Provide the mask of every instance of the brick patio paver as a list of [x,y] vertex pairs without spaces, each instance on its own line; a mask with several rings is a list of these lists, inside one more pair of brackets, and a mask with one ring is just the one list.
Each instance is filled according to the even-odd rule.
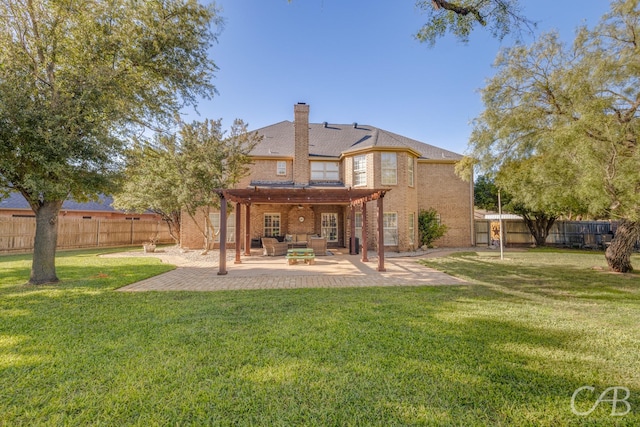
[[[333,256],[317,257],[314,265],[304,264],[288,265],[284,257],[265,257],[256,252],[249,256],[242,256],[242,264],[234,264],[235,253],[230,255],[227,264],[228,275],[218,275],[218,251],[212,251],[205,259],[196,261],[183,259],[176,255],[146,254],[144,256],[156,256],[171,264],[178,265],[175,270],[120,288],[119,291],[131,292],[150,291],[209,291],[232,290],[318,288],[417,286],[464,285],[468,282],[421,265],[416,257],[385,257],[386,272],[377,272],[377,259],[371,258],[369,263],[362,263],[359,255],[350,255],[335,251]],[[110,256],[142,256],[144,254],[127,253]]]

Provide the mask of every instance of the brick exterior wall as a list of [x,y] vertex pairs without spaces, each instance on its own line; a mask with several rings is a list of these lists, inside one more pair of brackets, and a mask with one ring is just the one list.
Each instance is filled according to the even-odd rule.
[[[187,212],[183,210],[181,214],[180,247],[186,249],[202,249],[204,246],[204,237],[194,222],[194,220],[189,216]],[[200,227],[204,229],[206,213],[204,208],[198,210],[194,216],[195,220]]]
[[[280,182],[293,182],[293,163],[292,159],[283,158],[281,159],[254,159],[251,168],[251,172],[249,176],[243,178],[235,188],[245,188],[250,186],[252,181],[267,182],[271,182],[275,183]],[[277,175],[277,165],[278,161],[286,161],[286,175]]]
[[[420,209],[436,208],[441,217],[441,221],[448,226],[448,233],[443,237],[434,243],[441,247],[463,247],[472,245],[472,184],[461,180],[454,172],[455,163],[450,162],[446,163],[426,162],[415,159],[411,152],[397,152],[398,180],[396,185],[383,185],[379,174],[381,153],[374,152],[367,155],[367,176],[367,181],[372,183],[371,188],[390,188],[383,199],[384,213],[396,212],[398,221],[397,245],[385,246],[387,251],[406,251],[416,249],[418,245],[418,233],[417,220]],[[350,215],[348,206],[306,205],[300,210],[297,205],[251,205],[251,238],[263,237],[264,213],[281,213],[281,234],[319,234],[321,229],[320,221],[322,212],[338,213],[339,222],[338,226],[339,246],[348,246],[350,234]],[[181,246],[185,248],[203,248],[203,237],[185,212],[182,217],[182,233]],[[377,201],[372,201],[367,204],[367,228],[369,249],[374,250],[377,246]],[[352,157],[346,157],[343,161],[346,186],[352,185]],[[255,165],[264,172],[271,170],[275,180],[275,161],[258,161]],[[408,175],[408,161],[409,157],[414,158],[414,187],[409,186]],[[409,222],[411,212],[414,220],[414,236],[412,244],[409,233],[411,229]],[[237,235],[244,236],[245,213],[243,208],[242,228]],[[204,213],[200,211],[196,218],[200,224],[204,224]],[[300,215],[306,219],[302,224],[298,220]]]
[[470,246],[474,244],[472,235],[473,195],[473,183],[463,181],[454,172],[455,163],[447,163],[423,162],[419,161],[417,170],[421,189],[418,193],[418,208],[423,209],[435,208],[441,217],[441,222],[449,227],[447,234],[434,243],[443,247],[459,247]]
[[[455,163],[451,161],[418,160],[418,153],[405,149],[395,150],[389,147],[375,147],[361,152],[347,153],[340,161],[340,176],[346,187],[354,187],[353,166],[353,156],[364,155],[366,159],[366,188],[390,188],[383,199],[384,212],[397,214],[397,238],[392,246],[385,246],[386,251],[407,251],[415,249],[419,246],[417,220],[421,209],[435,208],[441,216],[441,221],[449,227],[447,234],[434,243],[442,247],[462,247],[473,245],[472,229],[473,225],[472,184],[463,181],[454,173]],[[252,205],[250,209],[251,223],[251,239],[264,237],[264,214],[269,213],[279,213],[281,220],[281,235],[292,234],[320,234],[322,213],[336,213],[338,217],[338,242],[332,246],[349,247],[351,214],[349,206],[315,205],[303,205],[301,210],[297,205]],[[309,142],[309,105],[297,103],[294,107],[296,144],[295,149],[295,159],[285,158],[255,158],[251,167],[251,173],[238,184],[236,188],[247,188],[252,181],[273,182],[293,182],[297,185],[308,184],[310,179]],[[182,214],[182,248],[203,248],[203,238],[188,215]],[[381,170],[382,152],[394,152],[397,157],[397,184],[383,184]],[[367,228],[362,232],[367,232],[369,249],[377,249],[377,201],[367,203]],[[286,175],[279,177],[276,173],[278,160],[287,162]],[[239,240],[244,243],[245,211],[242,207],[242,230],[235,230]],[[414,185],[409,184],[409,160],[414,164]],[[204,225],[205,212],[199,212],[195,219]],[[299,216],[306,218],[303,222],[298,221]],[[409,222],[413,213],[413,227]],[[228,247],[236,246],[232,242]],[[410,235],[412,228],[413,240]]]

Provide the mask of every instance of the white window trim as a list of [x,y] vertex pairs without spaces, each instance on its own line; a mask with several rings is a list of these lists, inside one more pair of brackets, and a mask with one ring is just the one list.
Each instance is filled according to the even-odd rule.
[[287,172],[287,162],[285,161],[277,161],[276,166],[276,175],[279,176],[286,176]]
[[[353,187],[365,186],[367,185],[366,160],[366,155],[359,155],[353,157]],[[359,184],[357,177],[361,177],[361,181]],[[356,159],[361,159],[363,162],[357,162]],[[362,167],[357,169],[356,166],[358,164]]]
[[[339,233],[338,225],[338,221],[339,217],[338,213],[329,212],[327,213],[321,213],[321,236],[327,238],[327,242],[338,242],[338,231]],[[331,231],[335,229],[335,233],[333,238],[331,238]],[[334,222],[332,221],[335,220],[335,226],[331,225],[328,221]]]
[[[311,180],[320,181],[340,181],[340,167],[339,162],[317,161],[311,161],[310,164],[310,170]],[[327,167],[328,165],[335,166],[335,170],[328,170]],[[335,174],[335,178],[328,178],[328,174]],[[314,176],[314,173],[318,173],[322,174],[322,177]],[[322,166],[321,170],[317,166],[321,166]]]
[[[282,232],[282,220],[281,215],[282,214],[273,212],[274,213],[267,212],[263,214],[263,235],[266,236],[276,236],[281,234]],[[278,233],[276,234],[267,234],[266,218],[267,216],[276,217],[278,218]],[[273,232],[273,226],[271,226],[271,232]]]
[[[381,155],[381,181],[382,185],[397,185],[397,172],[398,168],[397,157],[397,153],[393,152],[382,152]],[[394,157],[395,161],[395,166],[392,168],[388,168],[390,167],[385,168],[383,158],[386,156],[392,156]],[[393,180],[388,180],[390,181],[385,180],[385,171],[394,171],[394,176]]]
[[413,246],[414,245],[416,240],[415,237],[415,220],[416,216],[414,212],[410,212],[408,216],[409,222],[409,244]]
[[[384,217],[392,215],[395,217],[395,227],[387,227],[385,223],[384,227],[384,246],[396,246],[399,244],[398,239],[398,216],[397,212],[384,212],[383,217],[383,225],[384,223]],[[388,231],[392,229],[391,236],[393,237],[392,241],[387,241]]]
[[355,225],[355,237],[360,239],[361,242],[362,240],[362,218],[363,220],[362,212],[355,212],[355,219],[354,217]]
[[409,155],[408,158],[408,183],[409,187],[414,187],[415,185],[415,161],[413,157],[414,156]]

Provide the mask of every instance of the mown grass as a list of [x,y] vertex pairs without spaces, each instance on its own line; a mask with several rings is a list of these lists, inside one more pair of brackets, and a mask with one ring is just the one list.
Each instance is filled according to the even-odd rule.
[[[469,286],[442,287],[244,291],[205,293],[118,293],[115,288],[169,268],[149,258],[98,259],[95,252],[75,252],[58,258],[60,285],[37,288],[23,285],[28,275],[27,259],[0,256],[0,425],[380,425],[543,425],[640,425],[640,377],[639,362],[640,288],[638,275],[614,275],[591,268],[602,265],[599,255],[567,253],[509,253],[507,261],[471,253],[428,261],[429,265],[472,280]],[[583,385],[595,385],[597,392],[616,385],[630,388],[632,412],[622,417],[610,417],[611,404],[603,404],[587,418],[572,414],[569,400],[574,390]],[[577,408],[587,410],[598,396],[582,395]]]

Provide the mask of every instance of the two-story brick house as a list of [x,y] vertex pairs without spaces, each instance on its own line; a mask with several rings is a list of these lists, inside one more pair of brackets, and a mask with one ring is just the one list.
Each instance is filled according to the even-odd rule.
[[[326,123],[309,123],[309,105],[301,103],[294,106],[294,121],[284,121],[256,130],[264,139],[253,151],[251,173],[236,186],[236,190],[225,193],[244,208],[242,223],[236,216],[237,209],[227,215],[227,247],[235,247],[236,236],[242,245],[247,245],[250,238],[256,243],[260,237],[299,234],[315,234],[326,237],[328,247],[349,247],[352,234],[371,249],[375,249],[382,237],[385,251],[408,251],[418,247],[418,214],[421,209],[435,208],[448,228],[447,234],[436,243],[441,247],[468,246],[473,245],[473,184],[460,179],[454,172],[455,163],[463,157],[458,154],[371,126],[358,124],[339,125]],[[203,239],[187,215],[183,215],[181,246],[188,248],[202,248]],[[210,216],[215,229],[220,226],[220,212],[213,212]],[[377,198],[384,197],[384,210],[380,221]],[[205,222],[202,216],[196,220]]]

